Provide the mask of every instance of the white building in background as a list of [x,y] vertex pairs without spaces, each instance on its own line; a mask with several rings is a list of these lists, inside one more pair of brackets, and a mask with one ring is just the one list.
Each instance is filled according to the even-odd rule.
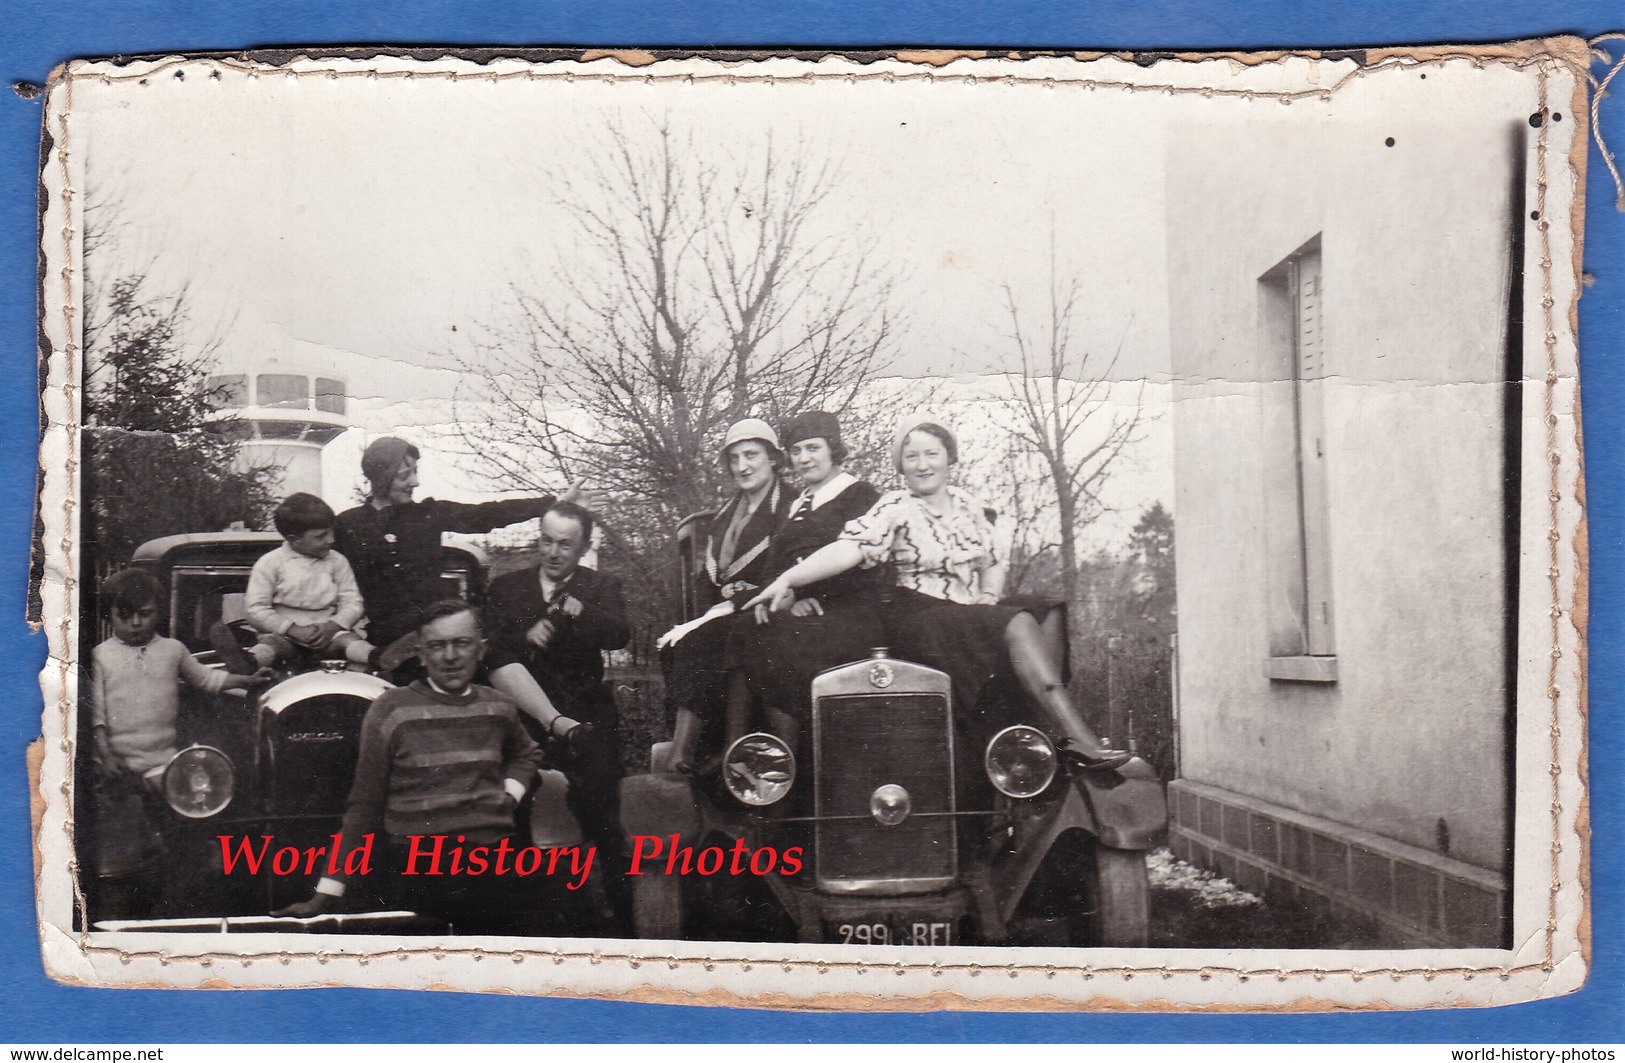
[[1520,478],[1542,475],[1540,448],[1519,435],[1535,393],[1522,387],[1526,309],[1522,280],[1530,122],[1474,112],[1436,121],[1418,105],[1380,122],[1273,112],[1183,129],[1169,158],[1169,291],[1175,390],[1181,774],[1169,787],[1174,853],[1261,892],[1359,913],[1401,944],[1506,947],[1512,850],[1511,725],[1521,676],[1515,626],[1518,594],[1545,577],[1520,568]]
[[239,460],[245,468],[276,464],[285,470],[277,493],[282,496],[302,491],[325,498],[321,454],[326,445],[350,427],[347,377],[329,362],[325,365],[313,364],[308,360],[282,354],[234,356],[228,352],[208,382],[219,397],[219,415],[235,419],[244,431]]

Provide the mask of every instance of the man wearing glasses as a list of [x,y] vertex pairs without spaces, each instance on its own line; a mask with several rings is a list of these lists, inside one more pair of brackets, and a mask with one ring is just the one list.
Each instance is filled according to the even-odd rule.
[[[434,603],[423,611],[417,639],[427,678],[380,694],[363,719],[356,773],[342,827],[342,844],[347,854],[373,835],[378,869],[388,876],[381,892],[389,904],[446,920],[463,933],[522,933],[539,900],[539,883],[514,871],[517,853],[528,844],[517,836],[514,812],[535,778],[541,756],[508,696],[472,682],[485,650],[478,611],[463,601]],[[308,917],[335,908],[351,884],[337,877],[323,877],[312,897],[275,914]],[[465,855],[478,852],[483,866],[477,870],[464,862]]]

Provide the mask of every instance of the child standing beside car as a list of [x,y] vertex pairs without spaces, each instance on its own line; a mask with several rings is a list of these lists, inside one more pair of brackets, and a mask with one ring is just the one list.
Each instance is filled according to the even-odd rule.
[[351,662],[376,665],[379,651],[352,629],[364,618],[365,606],[349,561],[334,549],[335,512],[317,496],[297,492],[284,499],[274,512],[273,523],[286,542],[255,561],[243,600],[247,621],[259,636],[256,643],[245,651],[238,649],[234,638],[217,639],[217,647],[233,672],[248,672],[296,657],[301,649],[338,651]]
[[163,590],[150,573],[127,568],[108,577],[99,588],[114,634],[93,649],[89,699],[94,753],[95,822],[90,849],[102,899],[98,913],[105,918],[129,918],[152,914],[159,902],[159,867],[164,850],[159,825],[165,822],[161,798],[164,770],[176,753],[180,681],[209,693],[246,689],[264,683],[264,678],[210,669],[197,662],[182,643],[158,634],[159,603]]

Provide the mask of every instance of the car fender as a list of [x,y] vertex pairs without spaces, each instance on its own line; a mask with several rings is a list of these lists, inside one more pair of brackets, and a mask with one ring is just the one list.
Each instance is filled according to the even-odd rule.
[[584,839],[581,827],[568,805],[569,783],[563,772],[551,769],[540,769],[533,796],[529,820],[530,842],[538,848],[566,847],[580,845]]
[[995,895],[1001,899],[1000,918],[1006,923],[1013,918],[1035,875],[1059,837],[1067,831],[1077,830],[1093,836],[1097,835],[1097,824],[1078,787],[1066,786],[1060,800],[1043,813],[1029,820],[1019,833],[1018,849],[1013,859],[995,864],[991,871],[996,884]]
[[1166,831],[1168,818],[1165,791],[1155,772],[1143,759],[1136,757],[1114,771],[1077,770],[1074,774],[1077,785],[1092,813],[1100,843],[1110,848],[1126,850],[1149,850],[1161,842]]
[[621,816],[624,829],[628,836],[652,836],[663,838],[676,833],[687,840],[697,837],[707,819],[701,812],[702,799],[697,791],[694,780],[687,776],[675,773],[660,773],[626,777],[621,784]]
[[1015,859],[993,867],[1003,920],[1012,920],[1039,869],[1061,836],[1070,831],[1082,831],[1106,848],[1133,851],[1146,851],[1160,842],[1167,825],[1166,803],[1161,782],[1144,761],[1137,757],[1116,771],[1075,770],[1060,801],[1037,821],[1030,821]]

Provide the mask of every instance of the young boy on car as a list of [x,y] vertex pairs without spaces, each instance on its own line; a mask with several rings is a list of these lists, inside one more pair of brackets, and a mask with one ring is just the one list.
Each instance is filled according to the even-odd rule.
[[211,632],[217,649],[232,671],[245,673],[297,658],[302,651],[333,652],[352,662],[376,665],[381,652],[353,629],[364,617],[365,606],[349,561],[334,549],[335,512],[317,496],[297,492],[284,499],[274,512],[273,523],[286,542],[260,558],[252,568],[244,600],[245,617],[258,636],[256,643],[243,651],[229,633]]

